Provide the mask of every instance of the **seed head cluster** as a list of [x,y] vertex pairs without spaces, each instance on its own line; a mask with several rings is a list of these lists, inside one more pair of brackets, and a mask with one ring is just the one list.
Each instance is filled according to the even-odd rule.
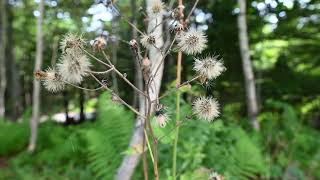
[[220,112],[219,111],[219,105],[216,99],[215,99],[211,97],[200,97],[196,99],[193,104],[193,112],[199,119],[203,119],[206,120],[210,122],[214,120],[215,118],[219,116]]

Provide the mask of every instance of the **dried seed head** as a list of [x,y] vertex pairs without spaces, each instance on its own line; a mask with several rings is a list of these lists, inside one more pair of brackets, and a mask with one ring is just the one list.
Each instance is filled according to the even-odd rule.
[[171,18],[178,21],[179,19],[180,21],[180,13],[178,8],[176,8],[172,10],[171,13]]
[[138,44],[136,40],[135,39],[131,39],[133,40],[130,40],[129,44],[131,49],[133,50],[137,50],[138,48]]
[[149,49],[149,48],[154,46],[156,41],[155,36],[151,34],[149,35],[143,34],[142,36],[141,34],[141,38],[140,41],[142,45],[143,47],[144,45],[144,47]]
[[225,179],[224,176],[220,175],[216,172],[214,171],[215,172],[211,172],[209,176],[209,179],[207,180],[224,180]]
[[218,117],[220,113],[219,110],[219,105],[215,98],[209,97],[200,97],[196,99],[193,104],[193,114],[195,114],[199,119],[203,119],[209,121],[209,122],[213,121],[216,117]]
[[148,57],[147,57],[143,59],[142,64],[142,69],[145,70],[150,70],[151,64],[151,62]]
[[93,49],[95,52],[99,52],[103,50],[106,46],[107,45],[107,41],[105,37],[104,36],[100,36],[98,37],[94,40],[94,41],[92,45]]
[[87,71],[89,70],[91,65],[86,55],[82,53],[76,52],[69,52],[69,53],[62,55],[60,62],[60,63],[57,64],[57,69],[59,74],[63,80],[69,82],[69,83],[80,84],[83,79],[84,78],[82,77],[87,75]]
[[179,47],[181,51],[185,52],[187,54],[191,55],[200,53],[207,47],[206,42],[207,44],[207,38],[205,34],[201,31],[195,30],[190,30],[190,31],[182,33],[180,33],[180,35],[178,39],[179,40],[178,47]]
[[156,121],[158,125],[162,128],[164,128],[166,125],[169,119],[167,115],[168,114],[161,114],[157,116],[156,117]]
[[202,76],[205,77],[210,80],[217,78],[220,75],[226,70],[225,66],[224,66],[222,61],[217,58],[219,58],[218,54],[217,56],[209,56],[205,58],[201,59],[195,58],[195,61],[193,69]]
[[49,91],[53,92],[57,92],[63,90],[65,86],[65,84],[61,79],[59,75],[58,75],[54,69],[48,68],[45,72],[46,75],[45,78],[42,79],[44,87]]
[[165,6],[163,2],[160,1],[162,0],[153,0],[147,10],[148,11],[148,15],[153,18],[158,17],[163,15],[165,11]]
[[162,128],[164,128],[169,120],[169,117],[167,112],[166,114],[166,109],[164,105],[162,104],[157,104],[155,108],[155,118],[158,125]]
[[85,42],[83,38],[82,40],[82,37],[79,37],[72,34],[66,34],[63,39],[60,43],[60,49],[61,49],[63,53],[65,53],[69,51],[69,48],[72,51],[77,51],[81,50],[84,46]]
[[46,77],[48,75],[43,71],[41,71],[39,70],[35,72],[34,75],[37,80],[40,80]]

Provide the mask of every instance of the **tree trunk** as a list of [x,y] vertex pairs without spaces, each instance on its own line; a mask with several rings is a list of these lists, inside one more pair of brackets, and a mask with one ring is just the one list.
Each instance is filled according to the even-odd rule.
[[253,70],[249,52],[249,45],[247,28],[246,17],[246,0],[238,0],[240,10],[238,18],[239,39],[240,47],[242,62],[243,69],[245,82],[246,96],[247,105],[248,113],[251,123],[254,129],[259,130],[259,124],[257,120],[258,110],[258,106],[256,94],[255,84]]
[[[143,90],[143,78],[140,65],[138,61],[134,61],[135,65],[135,74],[134,83],[137,88],[138,86],[138,89]],[[136,0],[131,0],[131,10],[133,17],[132,15],[131,23],[136,26],[137,26],[137,20],[136,15],[137,11]],[[134,95],[133,99],[132,106],[136,108],[139,108],[139,99],[140,99],[144,98],[139,96],[143,96],[141,94],[135,91],[134,90]],[[138,38],[138,34],[136,29],[134,28],[132,28],[132,39],[136,39]]]
[[[29,152],[34,152],[35,148],[36,148],[37,134],[39,118],[40,110],[40,82],[34,78],[33,83],[33,99],[32,116],[30,122],[31,134],[28,149]],[[36,42],[37,40],[36,54],[35,71],[40,70],[42,65],[43,57],[43,35],[42,28],[44,13],[44,0],[40,0],[39,7],[40,14],[38,18],[37,19],[37,29]]]
[[6,7],[5,9],[6,4],[6,0],[1,0],[0,10],[1,16],[1,21],[0,34],[1,32],[0,41],[0,118],[4,118],[5,112],[5,98],[6,80],[6,73],[5,56],[6,38],[6,23],[7,19],[6,14]]
[[7,112],[6,114],[11,118],[8,118],[14,121],[15,121],[20,117],[22,110],[21,88],[19,73],[16,62],[15,63],[14,48],[14,40],[13,35],[14,37],[13,28],[13,13],[11,7],[11,5],[7,3],[6,7],[7,11],[7,27],[6,60],[6,66],[7,74],[6,72],[7,80],[7,84],[6,97],[7,101],[6,106]]
[[[127,155],[125,156],[119,169],[118,170],[116,177],[117,180],[130,180],[134,172],[135,168],[139,162],[141,154],[135,154],[133,155]],[[162,33],[163,35],[162,17],[157,17],[149,20],[148,28],[148,32],[155,28],[153,33],[155,37],[156,41],[155,46],[160,48],[164,45]],[[154,78],[150,88],[149,93],[151,101],[155,100],[159,94],[163,72],[163,62],[159,69],[157,74]],[[144,137],[143,128],[143,124],[141,119],[137,118],[135,127],[134,132],[132,138],[130,142],[130,147],[136,145],[143,144],[143,135]],[[149,58],[152,64],[151,69],[151,73],[154,74],[158,65],[161,61],[163,57],[158,48],[152,47],[149,52]],[[145,114],[145,98],[141,96],[139,98],[139,111],[141,114]],[[148,8],[152,4],[153,0],[146,0],[146,4]]]
[[81,123],[85,121],[85,117],[84,106],[85,98],[84,94],[84,90],[80,90],[82,89],[78,90],[80,91],[79,94],[79,100],[80,112],[80,116],[79,123]]

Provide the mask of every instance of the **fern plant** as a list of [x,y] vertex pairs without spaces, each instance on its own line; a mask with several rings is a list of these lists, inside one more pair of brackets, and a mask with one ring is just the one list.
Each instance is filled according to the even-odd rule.
[[111,94],[105,93],[100,96],[98,104],[98,112],[97,120],[96,124],[90,129],[82,132],[85,138],[87,143],[87,149],[89,161],[89,166],[93,171],[98,179],[113,179],[117,168],[120,164],[122,157],[125,153],[125,149],[127,149],[130,136],[132,132],[133,122],[133,114],[127,112],[122,106],[117,106],[109,100]]

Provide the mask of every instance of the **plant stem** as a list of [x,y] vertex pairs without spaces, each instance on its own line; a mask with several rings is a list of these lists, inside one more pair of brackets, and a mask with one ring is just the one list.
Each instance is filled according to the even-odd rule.
[[[175,138],[173,150],[173,165],[172,170],[173,176],[173,180],[176,180],[176,174],[177,148],[179,132],[179,127],[178,125],[175,133]],[[182,56],[182,52],[180,51],[178,52],[177,63],[177,82],[176,87],[179,87],[181,83],[181,72]],[[180,121],[180,99],[181,93],[178,88],[177,92],[176,101],[176,125],[180,124],[179,123]],[[184,23],[183,16],[184,18],[183,9],[183,0],[178,0],[179,10],[180,19],[180,23],[182,24]]]
[[[176,168],[177,152],[178,137],[179,133],[179,126],[177,126],[175,133],[175,137],[173,149],[173,167],[172,171],[173,175],[173,180],[176,180]],[[176,103],[176,124],[178,124],[180,120],[180,96],[181,94],[179,90],[177,90]]]

